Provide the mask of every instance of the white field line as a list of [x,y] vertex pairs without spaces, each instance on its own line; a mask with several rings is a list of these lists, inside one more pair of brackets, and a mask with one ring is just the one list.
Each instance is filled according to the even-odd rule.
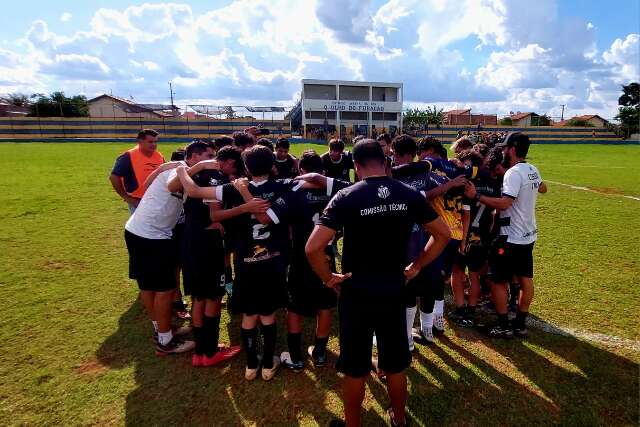
[[629,199],[633,200],[640,201],[640,197],[625,195],[606,193],[595,190],[587,187],[581,186],[572,185],[550,180],[543,180],[544,182],[548,182],[553,184],[558,185],[564,186],[572,189],[590,192],[602,195],[609,196],[615,196]]

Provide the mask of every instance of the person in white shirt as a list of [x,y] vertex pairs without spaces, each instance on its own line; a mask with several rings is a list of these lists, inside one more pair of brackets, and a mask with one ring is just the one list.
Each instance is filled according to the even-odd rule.
[[[535,206],[538,193],[546,193],[547,189],[536,167],[525,161],[531,141],[528,136],[519,132],[508,135],[503,144],[504,166],[508,169],[504,175],[501,198],[497,198],[480,195],[472,184],[467,186],[464,194],[487,206],[500,211],[498,220],[499,235],[490,249],[489,264],[489,271],[492,284],[492,291],[499,323],[488,331],[490,336],[508,338],[527,335],[526,320],[534,294],[533,275],[533,247],[537,237],[537,228],[535,214]],[[508,313],[508,299],[507,286],[514,275],[521,286],[518,312],[511,328],[509,324]]]

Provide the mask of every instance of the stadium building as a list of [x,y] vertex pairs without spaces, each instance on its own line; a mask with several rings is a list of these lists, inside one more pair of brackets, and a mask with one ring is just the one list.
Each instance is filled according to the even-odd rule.
[[350,137],[365,135],[371,137],[384,132],[395,134],[402,128],[402,111],[403,83],[363,82],[351,81],[302,79],[302,99],[290,113],[291,124],[293,129],[297,129],[307,138],[315,138],[322,139],[331,135]]

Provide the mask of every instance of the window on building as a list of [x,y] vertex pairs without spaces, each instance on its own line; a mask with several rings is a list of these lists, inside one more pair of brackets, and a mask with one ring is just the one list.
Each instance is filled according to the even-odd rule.
[[343,86],[341,85],[339,90],[340,92],[340,100],[348,100],[369,101],[369,86]]
[[331,85],[304,84],[304,95],[306,99],[334,100],[336,100],[336,86]]
[[342,111],[340,114],[340,119],[343,120],[348,120],[367,121],[368,119],[367,114],[368,113],[364,112]]

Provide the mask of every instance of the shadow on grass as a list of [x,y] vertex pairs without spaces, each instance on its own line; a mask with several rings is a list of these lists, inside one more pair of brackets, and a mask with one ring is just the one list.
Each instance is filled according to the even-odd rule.
[[[551,335],[536,331],[526,340],[496,341],[471,332],[456,331],[465,337],[446,336],[436,341],[435,345],[415,351],[412,368],[407,371],[410,387],[408,407],[409,415],[417,424],[456,425],[529,425],[533,424],[610,425],[634,425],[638,419],[638,364],[626,358],[571,337]],[[100,363],[113,369],[133,367],[137,386],[126,398],[125,425],[173,425],[177,424],[236,425],[244,424],[267,425],[328,424],[331,419],[341,415],[340,378],[331,368],[316,370],[308,366],[303,373],[282,372],[269,384],[259,379],[249,383],[243,379],[244,359],[242,355],[220,367],[195,369],[190,366],[190,358],[186,355],[160,358],[155,356],[149,323],[140,304],[136,302],[123,313],[117,330],[102,344],[97,353]],[[374,399],[385,409],[388,405],[385,385],[373,377],[367,380],[367,386]],[[386,423],[375,410],[370,409],[364,413],[364,425],[382,425]],[[239,343],[239,325],[236,317],[228,326],[232,343]],[[279,317],[279,351],[286,348],[285,322]],[[305,343],[309,345],[313,335],[310,321],[305,323]]]

